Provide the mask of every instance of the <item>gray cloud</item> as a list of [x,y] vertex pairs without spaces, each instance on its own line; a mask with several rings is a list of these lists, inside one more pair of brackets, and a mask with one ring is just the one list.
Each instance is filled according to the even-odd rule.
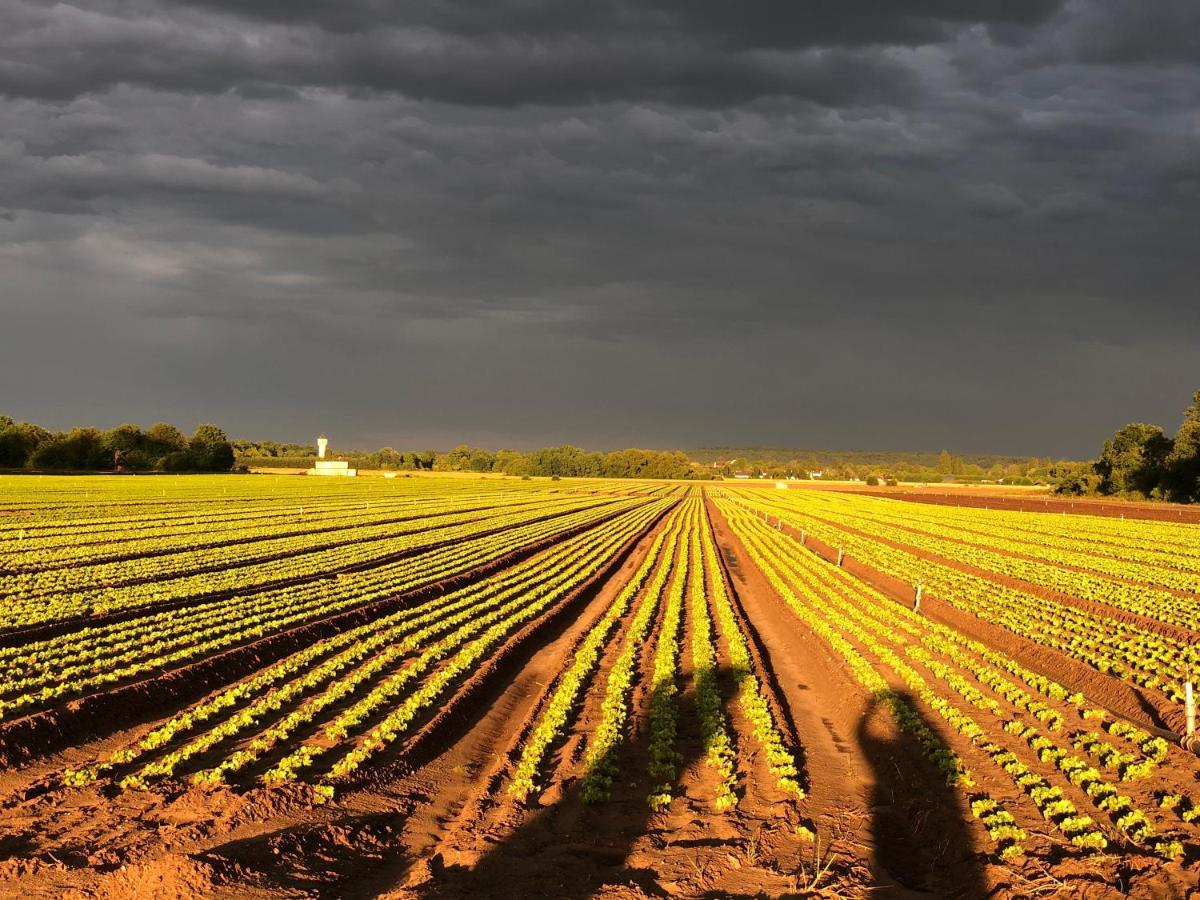
[[572,440],[588,444],[789,443],[1082,454],[1128,418],[1171,426],[1195,384],[1194,238],[1200,216],[1198,93],[1189,5],[1088,2],[749,3],[297,3],[112,0],[83,7],[16,1],[0,11],[0,377],[5,412],[49,423],[216,419],[243,436],[303,437],[322,427],[365,445]]

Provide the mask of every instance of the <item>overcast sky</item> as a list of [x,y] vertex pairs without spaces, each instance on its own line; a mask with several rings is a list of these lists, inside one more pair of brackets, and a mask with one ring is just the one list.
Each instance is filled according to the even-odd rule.
[[587,447],[737,445],[936,449],[1084,456],[1127,420],[1156,421],[1172,433],[1200,377],[1200,9],[1196,0],[880,0],[876,2],[552,0],[97,0],[79,5],[7,0],[0,4],[0,412],[50,425],[217,421],[235,436],[305,440],[324,429],[342,446],[536,446],[567,440]]

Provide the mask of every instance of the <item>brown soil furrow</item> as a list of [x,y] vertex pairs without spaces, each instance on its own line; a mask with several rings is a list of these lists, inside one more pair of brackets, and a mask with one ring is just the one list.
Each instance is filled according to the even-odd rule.
[[[745,640],[755,674],[759,680],[760,690],[767,701],[778,731],[793,753],[801,785],[807,791],[809,787],[804,741],[798,731],[789,706],[781,701],[782,692],[775,671],[768,665],[765,644],[753,617],[748,614],[735,582],[731,566],[741,564],[738,559],[726,551],[723,545],[717,541],[713,521],[714,509],[708,500],[706,508],[709,526],[714,528],[714,541],[718,549],[717,555],[720,572],[725,584],[734,614]],[[728,656],[727,642],[722,638],[721,643],[726,660]]]
[[[1085,792],[1069,783],[1052,764],[1042,762],[1025,741],[1004,731],[1001,722],[989,713],[976,708],[946,683],[914,660],[908,658],[901,647],[877,637],[878,642],[892,649],[903,662],[922,676],[930,689],[939,697],[969,716],[980,725],[992,742],[1015,753],[1030,769],[1050,783],[1061,788],[1084,815],[1092,811],[1092,804]],[[968,764],[977,783],[995,799],[1001,800],[1027,832],[1047,837],[1055,832],[1053,828],[1042,820],[1032,802],[1015,788],[1011,780],[996,772],[994,765],[974,744],[950,728],[938,728],[940,738]],[[941,723],[941,719],[926,700],[912,693],[901,675],[879,656],[851,629],[842,634],[876,669],[896,692],[909,694],[909,702],[918,707],[927,722]],[[1103,814],[1099,812],[1095,817],[1107,834],[1110,841],[1120,843],[1119,836]],[[1060,735],[1054,735],[1036,720],[1030,723],[1060,743],[1069,743]],[[982,684],[973,684],[984,694],[1005,704],[1005,700]],[[854,603],[860,607],[864,605],[860,598]],[[966,677],[970,678],[970,672],[960,671]],[[942,660],[955,669],[953,663]]]
[[401,745],[389,762],[372,764],[365,770],[335,781],[337,785],[356,786],[365,782],[388,778],[424,764],[439,746],[438,740],[443,731],[450,733],[466,717],[485,707],[488,688],[496,679],[512,675],[542,643],[572,621],[571,616],[587,608],[601,591],[605,582],[621,568],[672,507],[667,507],[621,546],[613,556],[591,576],[539,617],[523,626],[469,675],[457,690],[415,734]]
[[[498,757],[495,766],[471,805],[466,807],[444,843],[459,862],[478,858],[481,842],[495,839],[495,835],[513,829],[523,817],[523,811],[514,804],[507,792],[507,786],[526,740],[544,713],[546,706],[561,682],[567,667],[560,662],[543,676],[540,695],[522,725],[512,733],[507,750]],[[559,660],[572,660],[577,649],[620,590],[626,585],[646,556],[650,544],[664,528],[671,527],[665,516],[647,537],[645,545],[629,558],[618,574],[613,575],[599,596],[594,614],[581,621],[581,627],[572,631],[570,644],[562,650]],[[610,651],[623,641],[637,604],[646,589],[642,587],[604,645]],[[592,686],[602,681],[603,663],[616,653],[603,653],[578,703],[584,702]],[[552,759],[560,753],[570,760],[571,754],[563,742],[550,748],[541,768],[550,769]],[[581,710],[577,710],[576,718],[567,725],[567,741],[582,738],[577,728]],[[529,801],[535,805],[544,798],[540,796]],[[539,659],[545,659],[547,654],[539,654]]]
[[[487,796],[499,786],[496,773],[519,734],[524,732],[560,668],[563,655],[583,637],[624,581],[614,574],[638,563],[648,548],[651,534],[660,526],[666,510],[627,541],[601,569],[548,612],[516,633],[461,685],[447,701],[391,757],[336,782],[352,807],[356,796],[372,796],[386,785],[387,792],[404,794],[403,784],[409,783],[422,796],[402,804],[405,820],[399,827],[406,850],[405,859],[378,866],[378,871],[354,873],[357,888],[368,882],[375,889],[416,877],[449,861],[466,860],[461,845],[480,842],[481,834],[467,842],[462,830],[479,828],[478,812],[501,800]],[[306,840],[307,853],[316,837],[310,834]]]

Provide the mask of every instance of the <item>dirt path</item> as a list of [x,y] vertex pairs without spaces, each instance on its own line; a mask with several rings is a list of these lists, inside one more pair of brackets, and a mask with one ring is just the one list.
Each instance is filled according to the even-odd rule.
[[856,849],[869,863],[876,887],[875,896],[905,896],[911,891],[932,891],[942,896],[983,896],[988,879],[985,867],[978,857],[970,824],[963,821],[941,778],[885,714],[872,704],[827,646],[789,611],[710,502],[709,507],[718,542],[740,602],[756,630],[804,748],[810,787],[808,809],[820,832],[835,835],[842,845]]

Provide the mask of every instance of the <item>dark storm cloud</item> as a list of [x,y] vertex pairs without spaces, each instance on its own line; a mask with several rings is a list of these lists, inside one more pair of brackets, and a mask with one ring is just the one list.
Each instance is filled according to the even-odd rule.
[[77,6],[16,0],[0,9],[0,398],[1,411],[51,423],[215,418],[240,435],[298,437],[326,428],[365,445],[572,440],[588,444],[847,444],[1084,454],[1110,429],[1134,418],[1173,424],[1197,377],[1194,236],[1200,223],[1200,92],[1195,4],[1018,0],[827,3],[611,2],[274,2],[113,0]]

